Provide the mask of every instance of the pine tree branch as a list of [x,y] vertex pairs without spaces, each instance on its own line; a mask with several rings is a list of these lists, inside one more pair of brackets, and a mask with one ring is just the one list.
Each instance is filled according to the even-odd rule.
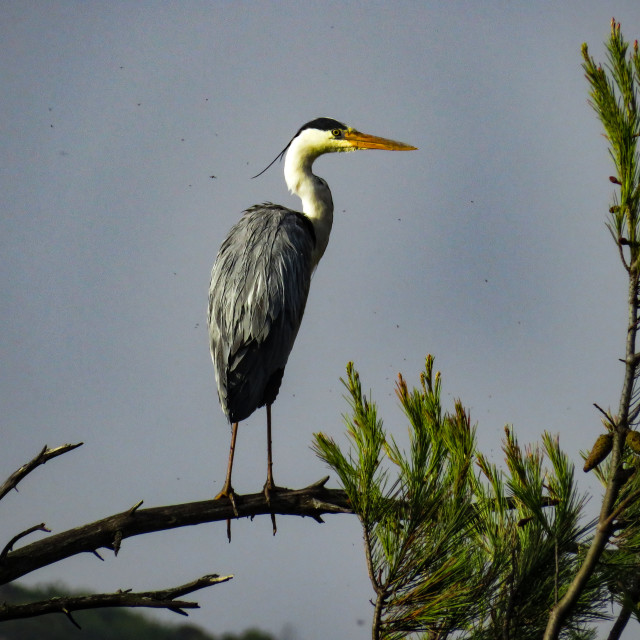
[[640,498],[640,489],[632,493],[619,503],[606,519],[600,522],[598,526],[606,530],[610,530],[611,526],[624,510]]
[[607,640],[619,640],[630,619],[635,607],[634,606],[640,596],[640,575],[636,574],[631,580],[630,584],[626,585],[620,585],[620,589],[624,594],[621,609],[618,616],[607,637]]
[[623,482],[617,470],[620,464],[626,436],[631,397],[637,373],[637,364],[634,359],[638,314],[638,305],[637,292],[639,275],[636,269],[630,277],[629,290],[629,321],[627,334],[625,375],[621,395],[618,418],[614,425],[614,441],[611,456],[611,470],[600,513],[598,525],[593,538],[583,562],[563,597],[551,611],[543,640],[556,640],[559,636],[564,621],[578,600],[587,582],[595,570],[613,532],[612,517],[620,514],[614,508]]
[[380,640],[382,631],[382,616],[385,600],[383,594],[379,590],[376,595],[373,618],[372,627],[372,640]]
[[[592,104],[604,126],[617,173],[610,181],[620,186],[619,201],[615,196],[610,228],[615,228],[619,239],[618,244],[625,268],[628,274],[628,320],[625,350],[625,371],[618,413],[611,426],[614,434],[609,475],[596,530],[584,560],[564,595],[550,613],[543,640],[556,640],[559,636],[564,622],[577,603],[604,552],[613,532],[613,521],[627,505],[625,501],[616,508],[621,487],[624,483],[623,474],[619,473],[630,419],[635,417],[632,405],[638,373],[636,346],[639,317],[638,288],[640,276],[638,237],[640,230],[637,196],[638,183],[636,139],[640,124],[635,97],[634,76],[631,63],[626,56],[627,46],[620,32],[620,24],[611,20],[611,36],[607,44],[609,63],[607,72],[592,59],[585,43],[582,50],[586,75],[591,87]],[[625,235],[629,248],[629,261],[625,261],[621,239]],[[639,60],[636,47],[633,59],[637,65]]]
[[619,640],[620,637],[631,617],[632,611],[630,607],[623,605],[619,614],[607,637],[607,640]]
[[182,615],[188,615],[183,609],[199,608],[198,603],[175,599],[204,588],[231,580],[233,576],[220,576],[211,573],[187,584],[163,590],[133,593],[129,590],[106,594],[94,594],[86,596],[66,596],[52,598],[48,600],[25,604],[13,605],[5,603],[0,604],[0,622],[9,620],[33,617],[53,613],[64,613],[75,626],[80,627],[71,614],[75,611],[90,609],[114,607],[131,607],[164,608]]
[[[5,584],[36,570],[75,555],[86,552],[96,554],[98,549],[106,548],[117,552],[122,541],[133,536],[208,522],[225,521],[236,517],[232,505],[226,500],[221,499],[142,509],[138,508],[141,503],[121,513],[48,537],[7,553],[0,564],[0,584]],[[321,515],[332,513],[354,513],[343,490],[324,488],[328,477],[305,488],[297,490],[283,489],[271,495],[268,503],[263,492],[236,497],[237,517],[251,517],[273,513],[281,515],[309,516],[322,523]]]
[[34,458],[22,466],[9,476],[9,477],[0,487],[0,500],[13,489],[15,489],[20,481],[39,466],[44,464],[49,460],[82,446],[82,442],[75,444],[67,444],[51,449],[50,450],[46,444],[43,448]]

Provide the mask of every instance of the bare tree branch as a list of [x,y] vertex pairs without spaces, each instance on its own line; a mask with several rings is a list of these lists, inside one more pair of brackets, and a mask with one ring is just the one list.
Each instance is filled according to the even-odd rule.
[[0,487],[0,500],[13,489],[15,489],[19,482],[36,468],[41,465],[45,464],[49,460],[81,446],[83,443],[81,442],[76,444],[67,444],[51,449],[50,450],[46,444],[43,448],[33,459],[22,466],[9,476],[9,477]]
[[188,615],[183,609],[199,608],[199,603],[179,600],[177,598],[204,588],[231,580],[233,575],[221,576],[212,573],[186,584],[165,590],[133,593],[129,590],[108,594],[96,594],[85,596],[67,596],[52,598],[48,600],[26,604],[12,605],[4,603],[0,604],[0,622],[15,619],[33,617],[53,613],[64,613],[74,625],[79,626],[72,616],[71,612],[80,610],[113,607],[133,607],[164,608],[183,615]]
[[[0,584],[5,584],[33,571],[80,553],[86,552],[98,555],[96,550],[105,548],[116,551],[122,541],[128,537],[186,526],[235,518],[233,507],[228,500],[209,500],[190,503],[143,509],[138,508],[139,504],[123,512],[37,541],[6,554],[0,563]],[[268,503],[263,492],[235,497],[238,517],[250,517],[272,514],[306,516],[322,522],[321,515],[329,513],[354,513],[343,490],[325,488],[328,477],[303,489],[296,490],[282,489],[272,494]]]
[[49,533],[52,531],[46,527],[45,523],[41,523],[31,527],[26,530],[15,535],[5,546],[0,554],[0,564],[2,564],[7,555],[12,549],[15,543],[24,537],[36,531],[43,531]]

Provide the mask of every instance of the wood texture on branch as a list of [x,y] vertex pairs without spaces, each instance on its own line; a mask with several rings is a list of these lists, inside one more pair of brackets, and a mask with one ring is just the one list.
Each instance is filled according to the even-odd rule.
[[79,447],[84,443],[81,442],[76,444],[66,444],[50,449],[46,444],[43,448],[33,459],[23,465],[8,477],[6,481],[0,486],[0,501],[7,493],[16,488],[19,482],[36,468],[41,465],[52,459]]
[[[232,505],[226,500],[209,500],[204,501],[143,509],[139,508],[141,502],[124,512],[50,536],[7,553],[0,564],[0,584],[5,584],[36,570],[72,556],[85,552],[97,554],[98,549],[105,548],[117,552],[122,541],[133,536],[159,531],[236,518]],[[322,515],[334,513],[354,513],[343,490],[325,488],[328,477],[305,488],[296,490],[283,489],[271,495],[269,504],[263,492],[236,496],[236,506],[239,518],[272,514],[311,517],[322,523]]]
[[231,580],[233,576],[220,576],[216,574],[204,576],[184,585],[157,591],[141,592],[135,593],[129,590],[106,594],[95,594],[83,596],[68,596],[56,597],[43,601],[15,605],[4,603],[0,604],[0,622],[15,619],[26,618],[53,613],[64,613],[75,626],[80,627],[70,613],[77,611],[91,609],[113,607],[132,607],[163,608],[186,616],[184,609],[199,608],[198,602],[185,601],[176,599],[204,588]]

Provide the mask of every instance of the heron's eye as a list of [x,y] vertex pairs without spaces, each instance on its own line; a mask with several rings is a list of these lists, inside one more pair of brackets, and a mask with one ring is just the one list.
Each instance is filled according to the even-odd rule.
[[331,133],[336,138],[338,138],[342,137],[342,130],[340,129],[333,129]]

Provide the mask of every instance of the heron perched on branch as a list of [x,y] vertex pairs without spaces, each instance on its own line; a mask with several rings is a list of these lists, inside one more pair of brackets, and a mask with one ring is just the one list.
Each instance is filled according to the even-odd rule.
[[313,272],[327,247],[333,219],[333,201],[327,182],[312,172],[312,164],[321,154],[365,149],[410,150],[417,148],[403,143],[362,133],[332,118],[318,118],[302,126],[284,149],[262,173],[286,154],[284,173],[288,189],[302,199],[302,213],[279,205],[264,203],[247,209],[222,244],[212,270],[209,294],[208,322],[211,350],[220,403],[232,426],[231,443],[225,485],[215,499],[227,497],[236,509],[231,479],[238,425],[259,407],[267,406],[267,479],[264,489],[267,499],[277,488],[273,480],[271,434],[271,407],[277,396],[286,364],[302,319]]

